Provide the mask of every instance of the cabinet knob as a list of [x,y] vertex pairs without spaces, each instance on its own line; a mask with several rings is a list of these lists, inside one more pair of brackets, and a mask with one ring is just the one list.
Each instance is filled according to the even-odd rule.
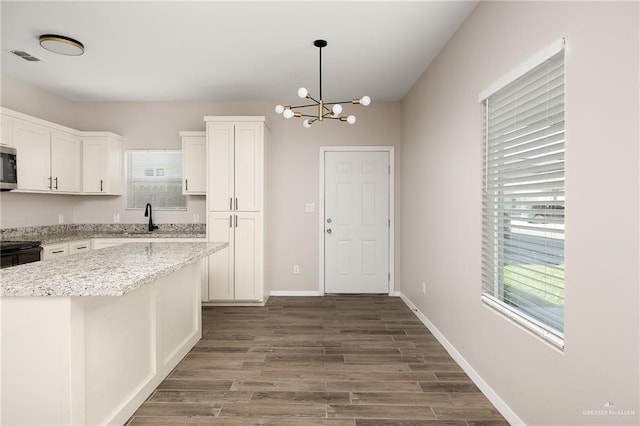
[[329,228],[325,231],[329,234],[333,233],[332,232],[332,229],[330,228]]

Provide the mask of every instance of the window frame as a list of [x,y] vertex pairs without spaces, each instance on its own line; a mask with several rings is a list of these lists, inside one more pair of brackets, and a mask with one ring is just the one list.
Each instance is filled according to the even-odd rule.
[[184,201],[184,205],[171,207],[164,206],[153,200],[144,201],[152,204],[154,211],[187,211],[187,198],[182,191],[182,179],[184,175],[182,154],[184,155],[181,149],[169,149],[147,148],[142,149],[127,149],[124,153],[124,166],[125,204],[125,210],[143,210],[145,206],[137,207],[130,207],[130,172],[129,168],[131,167],[130,160],[130,153],[168,153],[180,155],[180,158],[178,163],[180,170],[180,178],[175,178],[176,182],[175,185],[180,189],[180,198]]
[[[479,99],[484,113],[483,152],[482,227],[482,275],[481,298],[482,304],[521,326],[557,349],[564,350],[564,195],[566,190],[564,182],[564,153],[565,133],[564,114],[566,110],[564,82],[565,76],[564,51],[567,38],[562,38],[542,50],[480,93]],[[513,202],[506,202],[509,196],[508,185],[504,183],[508,174],[510,184],[521,184],[535,182],[539,172],[530,170],[527,175],[522,171],[531,167],[517,164],[523,157],[524,161],[538,163],[539,157],[552,166],[537,166],[551,175],[550,171],[560,167],[544,155],[527,157],[522,154],[514,162],[515,166],[507,172],[498,160],[490,158],[489,131],[491,127],[488,104],[495,95],[517,89],[518,82],[528,77],[544,64],[559,57],[562,54],[562,96],[561,107],[562,121],[561,152],[561,173],[554,173],[561,185],[561,201],[556,201],[557,197],[548,202],[540,200],[538,205],[533,204],[535,198],[513,198]],[[512,295],[505,298],[505,280],[507,259],[513,261],[512,254],[505,254],[505,249],[513,248],[515,243],[505,243],[512,235],[512,217],[518,217],[525,214],[517,211],[504,212],[521,206],[506,206],[511,203],[523,204],[530,209],[522,211],[535,214],[531,227],[535,236],[537,222],[544,224],[545,217],[549,217],[550,225],[540,225],[544,229],[557,227],[556,233],[562,233],[562,251],[552,245],[535,248],[537,255],[544,257],[550,252],[549,257],[562,256],[562,290],[561,329],[550,319],[538,313],[538,318],[531,314],[534,309],[526,309],[526,303],[532,303],[525,298],[523,302],[515,301],[516,297]],[[536,275],[536,280],[541,283],[546,280],[555,282],[555,278],[543,274],[542,278]],[[549,241],[554,241],[552,229],[548,235],[541,232],[545,241],[550,234]],[[522,145],[530,144],[534,139],[527,135]],[[505,151],[507,143],[491,145]],[[506,155],[498,153],[498,158],[504,161]],[[498,192],[501,185],[505,187],[505,192]],[[531,286],[535,291],[538,284],[534,282]],[[562,208],[561,221],[560,215],[558,208]],[[501,220],[503,214],[509,219]],[[519,275],[516,279],[525,280]],[[531,266],[525,263],[524,268]],[[538,259],[537,262],[547,263]],[[490,168],[493,173],[489,176]],[[512,109],[517,111],[517,106]]]

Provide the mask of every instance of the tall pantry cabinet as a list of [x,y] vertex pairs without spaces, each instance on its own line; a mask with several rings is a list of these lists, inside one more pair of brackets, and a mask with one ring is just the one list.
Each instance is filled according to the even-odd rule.
[[265,162],[270,136],[268,125],[264,116],[251,116],[221,117],[205,116],[207,145],[207,237],[209,241],[227,241],[230,247],[209,257],[209,298],[210,302],[258,304],[263,303],[265,298],[264,284],[265,186],[266,175]]

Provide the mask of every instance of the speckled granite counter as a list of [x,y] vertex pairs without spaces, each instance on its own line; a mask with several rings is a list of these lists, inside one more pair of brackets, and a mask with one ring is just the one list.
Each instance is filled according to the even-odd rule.
[[0,270],[0,296],[121,296],[161,277],[197,261],[201,258],[227,247],[229,243],[133,243],[111,247],[56,259],[26,264]]
[[18,228],[4,229],[0,230],[0,240],[11,241],[41,241],[41,244],[45,245],[97,238],[206,238],[206,224],[159,224],[159,229],[152,232],[146,232],[147,224],[123,224],[71,224]]

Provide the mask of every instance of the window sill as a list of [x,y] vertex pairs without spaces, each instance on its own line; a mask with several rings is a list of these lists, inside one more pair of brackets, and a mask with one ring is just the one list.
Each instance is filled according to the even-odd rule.
[[554,348],[562,352],[564,351],[564,334],[554,331],[552,331],[536,320],[512,309],[488,294],[482,294],[481,299],[482,303],[486,306],[502,315],[542,340],[544,342],[550,345]]

